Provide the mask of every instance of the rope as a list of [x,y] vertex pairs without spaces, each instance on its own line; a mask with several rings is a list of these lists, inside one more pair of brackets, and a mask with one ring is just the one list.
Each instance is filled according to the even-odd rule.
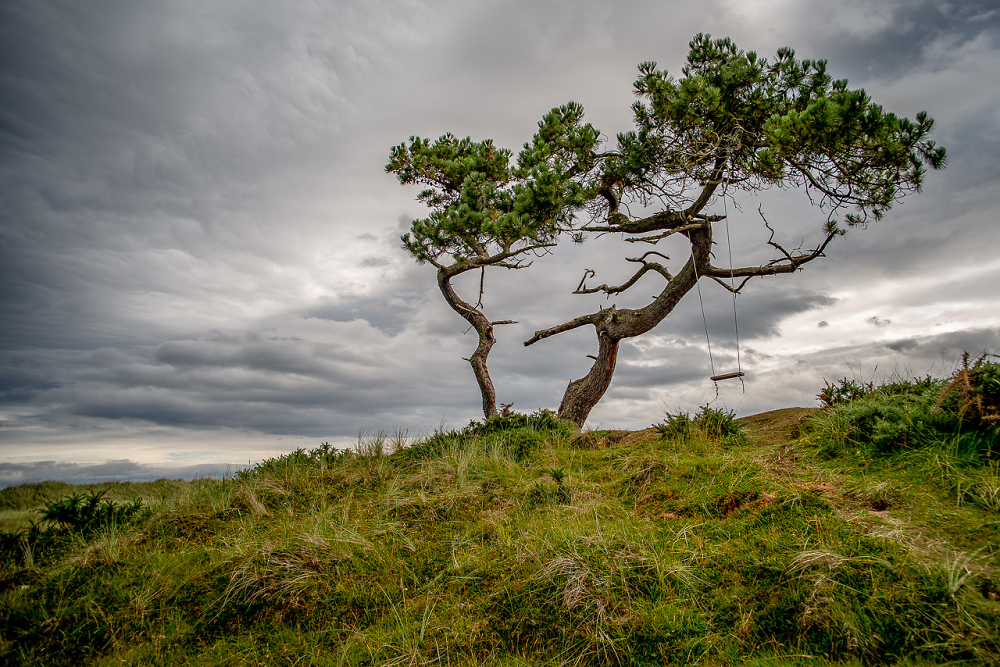
[[[724,191],[723,196],[725,219],[726,234],[730,268],[730,279],[733,307],[735,337],[737,357],[737,371],[742,373],[737,311],[736,302],[737,294],[735,290],[734,274],[729,226],[728,209],[726,195]],[[739,377],[745,395],[745,386],[742,374]]]
[[700,278],[698,275],[697,266],[697,262],[693,254],[693,247],[692,249],[692,263],[696,278],[696,286],[703,319],[705,334],[712,372],[712,376],[716,375],[707,324],[707,319],[705,313],[701,290],[700,289]]
[[712,352],[702,293],[700,287],[700,277],[697,270],[697,263],[694,257],[692,247],[692,263],[696,279],[696,285],[703,322],[712,373],[712,379],[716,389],[716,399],[719,391],[718,380],[736,377],[740,379],[742,390],[745,395],[745,385],[742,372],[736,301],[737,294],[735,288],[734,274],[728,216],[728,209],[725,191],[723,197],[726,227],[726,234],[730,268],[730,285],[733,298],[733,308],[735,337],[737,357],[737,372],[720,376],[716,373],[714,363],[714,356]]

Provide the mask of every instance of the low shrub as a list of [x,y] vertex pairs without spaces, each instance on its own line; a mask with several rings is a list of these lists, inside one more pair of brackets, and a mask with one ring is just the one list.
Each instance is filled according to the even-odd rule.
[[728,446],[743,444],[746,440],[741,432],[738,424],[735,420],[735,412],[712,408],[708,404],[701,406],[693,418],[686,412],[667,413],[664,422],[660,424],[654,424],[653,428],[659,433],[662,440],[672,440],[680,442],[686,442],[696,433],[700,433],[710,440]]
[[986,362],[986,354],[970,365],[967,353],[960,368],[947,381],[928,377],[922,379],[896,380],[879,385],[843,379],[836,385],[828,384],[818,396],[828,407],[807,420],[806,425],[823,456],[829,457],[863,450],[872,454],[883,455],[926,447],[940,447],[942,442],[958,439],[974,458],[989,458],[998,448],[998,422],[1000,418],[1000,364]]
[[153,512],[143,504],[141,499],[120,503],[104,497],[107,491],[92,491],[88,493],[74,494],[48,502],[43,509],[37,511],[42,515],[38,523],[32,521],[27,528],[16,531],[0,531],[0,564],[32,567],[57,555],[73,541],[79,539],[88,540],[100,532],[138,523],[148,518]]
[[117,503],[104,497],[107,491],[100,492],[92,491],[88,494],[80,495],[74,493],[62,499],[49,502],[42,511],[41,521],[53,529],[86,537],[101,530],[120,527],[137,522],[149,516],[150,510],[144,506],[140,498],[128,503]]
[[825,385],[823,389],[817,396],[827,407],[850,402],[856,399],[866,396],[874,390],[873,382],[866,383],[853,379],[849,379],[845,377],[833,384],[825,381]]
[[[310,450],[299,448],[286,454],[273,458],[266,459],[254,466],[237,472],[235,478],[239,480],[244,480],[269,474],[278,474],[286,472],[289,468],[297,466],[334,468],[353,456],[354,452],[349,449],[338,449],[328,442],[324,442],[320,446]],[[359,437],[359,448],[365,438]]]
[[962,367],[954,373],[949,382],[943,389],[934,409],[943,409],[955,415],[961,420],[969,421],[975,426],[991,427],[995,432],[1000,424],[1000,364],[986,361],[989,355],[983,354],[973,364],[969,363],[970,355],[966,351],[963,355]]
[[691,436],[693,427],[693,423],[688,413],[682,412],[677,413],[667,413],[664,422],[660,424],[654,424],[653,427],[659,434],[662,440],[673,440],[681,442],[687,441]]
[[571,422],[560,420],[553,412],[543,409],[531,414],[508,412],[490,417],[482,422],[473,420],[462,430],[439,431],[422,441],[415,443],[403,451],[404,456],[417,459],[437,458],[449,452],[462,451],[472,446],[498,445],[506,456],[514,460],[522,460],[548,439],[569,439],[577,429]]
[[468,434],[482,436],[524,428],[533,429],[537,431],[550,431],[563,432],[570,428],[570,423],[558,419],[555,413],[545,409],[541,409],[533,413],[527,414],[512,412],[507,412],[490,417],[482,422],[472,420],[464,430]]

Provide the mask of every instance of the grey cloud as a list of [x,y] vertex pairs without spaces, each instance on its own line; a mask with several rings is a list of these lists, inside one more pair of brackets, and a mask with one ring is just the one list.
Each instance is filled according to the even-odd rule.
[[891,9],[891,16],[886,22],[886,28],[873,34],[846,37],[840,34],[837,39],[820,39],[817,49],[821,48],[836,71],[847,71],[853,76],[888,78],[910,69],[921,62],[922,50],[936,39],[947,39],[957,44],[969,41],[984,33],[994,33],[1000,26],[1000,16],[995,3],[990,0],[966,0],[954,3],[944,3],[931,0],[886,4]]
[[387,335],[396,335],[404,328],[414,312],[426,300],[424,294],[409,290],[402,290],[396,293],[379,298],[361,298],[341,299],[327,303],[320,303],[307,312],[307,316],[343,322],[355,320],[364,320]]
[[165,343],[157,348],[154,358],[159,363],[182,367],[233,367],[268,372],[307,375],[322,375],[329,370],[328,361],[337,361],[368,366],[375,362],[346,345],[316,345],[298,340],[265,338],[257,334],[248,334],[241,340],[234,341],[205,339],[196,341],[176,341]]
[[888,348],[896,352],[904,352],[912,350],[919,346],[919,341],[913,338],[907,338],[883,343]]
[[949,372],[957,366],[964,352],[968,352],[974,356],[984,353],[995,354],[1000,351],[1000,328],[983,328],[949,332],[942,334],[923,336],[911,341],[900,341],[909,358],[940,364],[948,369],[944,372]]
[[[709,338],[721,344],[735,345],[737,329],[741,340],[747,341],[772,338],[780,334],[780,321],[791,315],[833,305],[837,300],[828,295],[803,288],[793,283],[799,281],[799,276],[778,276],[771,279],[757,281],[744,288],[745,293],[737,297],[735,315],[731,295],[719,289],[703,288],[704,310],[708,325]],[[676,311],[679,315],[674,326],[668,319],[659,328],[681,334],[693,340],[704,340],[705,332],[696,291],[687,295]]]
[[[257,334],[231,335],[217,332],[200,339],[165,343],[157,348],[152,360],[113,349],[63,355],[57,381],[27,374],[7,394],[19,394],[33,409],[32,416],[21,415],[12,423],[25,425],[73,416],[99,420],[140,421],[168,425],[247,428],[267,433],[318,435],[350,433],[373,423],[406,421],[417,426],[439,418],[442,409],[467,405],[469,399],[460,355],[441,347],[426,350],[420,359],[409,358],[406,348],[362,323],[327,324],[353,332],[331,343]],[[437,399],[429,414],[422,405],[429,391]]]
[[[816,396],[826,381],[835,381],[843,376],[877,383],[888,380],[926,376],[946,377],[956,370],[964,350],[974,354],[1000,350],[1000,329],[989,328],[922,336],[914,339],[883,342],[874,341],[817,350],[795,359],[772,358],[764,371],[749,372],[745,378],[745,386],[720,383],[720,395],[717,399],[705,380],[672,387],[671,396],[683,395],[692,404],[707,402],[736,409],[739,415],[747,415],[781,407],[819,405]],[[745,359],[745,363],[754,365],[762,361]]]
[[887,341],[860,343],[856,345],[820,350],[809,355],[808,360],[813,369],[840,369],[828,373],[829,379],[836,377],[863,377],[877,382],[896,376],[912,377],[930,374],[936,377],[946,377],[956,370],[961,361],[963,353],[968,352],[974,356],[985,353],[993,354],[1000,351],[1000,328],[984,328],[948,332]]

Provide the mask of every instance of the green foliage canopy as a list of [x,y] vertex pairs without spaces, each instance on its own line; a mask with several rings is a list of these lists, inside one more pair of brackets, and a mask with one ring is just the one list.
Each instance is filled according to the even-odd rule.
[[517,264],[506,261],[523,252],[552,244],[558,233],[569,228],[575,214],[594,194],[585,177],[594,167],[599,134],[589,123],[582,123],[583,109],[579,104],[571,103],[552,110],[539,122],[533,141],[526,143],[513,166],[511,150],[496,147],[491,140],[476,142],[469,138],[459,139],[449,133],[434,141],[416,136],[392,149],[386,171],[396,175],[401,184],[418,184],[427,186],[416,198],[432,209],[429,217],[413,221],[410,231],[402,236],[403,246],[419,261],[442,267],[442,256],[451,256],[456,264],[471,264],[470,268],[494,264],[514,268]]
[[[792,48],[780,48],[774,61],[741,50],[728,38],[716,39],[700,34],[695,37],[679,82],[651,62],[641,63],[634,90],[639,99],[633,106],[636,129],[618,135],[618,150],[603,163],[606,188],[616,198],[658,199],[670,210],[696,215],[707,203],[717,184],[754,192],[771,186],[804,187],[812,200],[833,215],[847,207],[846,221],[853,226],[881,216],[903,195],[920,189],[927,165],[938,169],[945,163],[945,151],[927,138],[934,121],[921,111],[914,122],[885,111],[862,89],[849,90],[847,81],[829,76],[825,60],[796,60]],[[617,220],[622,231],[630,231],[629,221]]]

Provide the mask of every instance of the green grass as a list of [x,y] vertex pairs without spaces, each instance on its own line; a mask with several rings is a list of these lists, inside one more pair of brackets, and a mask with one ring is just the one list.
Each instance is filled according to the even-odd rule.
[[[28,533],[8,534],[0,555],[0,661],[14,665],[424,665],[741,665],[996,664],[1000,659],[1000,601],[1000,516],[993,500],[998,471],[980,442],[970,447],[960,432],[933,444],[884,449],[853,435],[833,448],[833,409],[779,411],[734,422],[708,408],[681,427],[583,433],[540,414],[440,433],[406,448],[405,434],[364,434],[353,451],[322,447],[273,459],[228,479],[111,486],[104,497],[123,505],[140,497],[152,513],[135,521],[33,544]],[[107,486],[71,487],[48,483],[0,491],[0,511],[27,512]]]

